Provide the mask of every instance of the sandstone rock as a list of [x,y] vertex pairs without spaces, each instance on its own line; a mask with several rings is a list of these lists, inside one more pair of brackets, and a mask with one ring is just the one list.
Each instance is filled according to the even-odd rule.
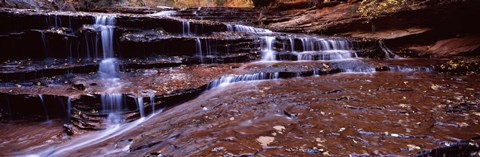
[[466,53],[479,52],[480,50],[480,36],[466,36],[464,37],[454,38],[437,41],[433,46],[429,47],[426,51],[428,53],[433,54],[437,56],[447,56],[458,55]]

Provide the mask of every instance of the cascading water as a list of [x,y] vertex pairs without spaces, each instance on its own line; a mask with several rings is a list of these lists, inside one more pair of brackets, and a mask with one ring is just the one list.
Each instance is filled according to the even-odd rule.
[[49,57],[50,55],[50,53],[48,41],[47,39],[44,31],[40,31],[41,36],[42,40],[43,47],[45,54],[45,56]]
[[50,117],[49,119],[48,109],[44,101],[43,95],[41,94],[37,95],[39,96],[41,102],[45,115],[46,121],[49,121]]
[[67,111],[66,109],[67,117],[67,121],[70,121],[71,117],[72,104],[71,103],[71,97],[68,97],[67,100]]
[[108,113],[107,122],[109,124],[120,124],[124,122],[124,121],[121,115],[121,111],[123,110],[123,95],[121,94],[115,94],[107,93],[101,95],[101,99],[103,111],[104,112]]
[[227,30],[231,32],[236,32],[253,33],[272,33],[272,31],[267,29],[261,28],[257,28],[249,26],[235,24],[235,25],[230,24],[226,24]]
[[118,60],[114,58],[105,58],[104,61],[103,59],[99,65],[99,69],[98,74],[99,75],[101,79],[107,80],[111,82],[114,82],[116,77],[117,79],[119,76],[119,71],[120,73],[119,67]]
[[273,36],[266,36],[261,38],[261,43],[262,61],[276,61],[276,54],[274,49],[273,51],[274,40],[275,42],[275,37]]
[[196,54],[199,58],[200,59],[200,63],[203,63],[203,57],[202,44],[201,40],[198,38],[195,39],[196,47]]
[[100,29],[102,45],[103,54],[103,58],[110,58],[114,57],[113,42],[114,27],[115,21],[115,16],[101,15],[102,16],[97,16],[95,19],[95,23],[94,25],[99,29]]
[[[284,51],[290,46],[290,53],[296,55],[298,61],[311,60],[338,60],[359,57],[353,49],[354,49],[352,42],[347,39],[333,39],[310,36],[302,36],[298,37],[296,36],[282,37],[272,36],[261,36],[259,37],[262,56],[261,57],[261,61],[267,62],[278,61],[277,58],[278,52],[275,47],[277,42],[281,44],[280,40],[284,41],[282,46]],[[256,73],[258,74],[236,75],[226,75],[210,83],[208,87],[211,89],[219,87],[223,87],[236,82],[272,79],[279,79],[278,74]],[[263,31],[260,29],[246,26],[226,24],[227,30],[230,31],[256,33]],[[359,71],[374,72],[376,68],[370,68],[365,70],[361,69],[359,70],[355,69],[351,70],[346,69],[345,72],[357,72]],[[302,47],[301,51],[297,51],[295,45],[296,40],[301,42]],[[313,76],[319,76],[319,73],[318,69],[314,69]],[[301,77],[301,74],[297,72],[297,77]],[[263,32],[269,32],[268,30]]]
[[262,72],[260,73],[251,74],[239,75],[226,75],[216,80],[211,82],[208,86],[208,89],[211,89],[219,87],[223,87],[236,82],[253,81],[261,80],[274,79],[278,79],[279,77],[279,73],[266,73]]
[[[101,104],[103,108],[99,114],[109,115],[106,121],[109,125],[106,131],[84,139],[73,147],[61,147],[57,150],[73,150],[78,149],[84,146],[90,146],[94,147],[93,143],[100,142],[111,137],[119,134],[128,127],[135,128],[136,122],[131,124],[125,123],[123,112],[127,110],[125,104],[127,98],[118,92],[116,88],[121,87],[119,60],[115,59],[114,44],[113,38],[115,17],[111,16],[100,16],[95,19],[95,25],[98,31],[99,37],[97,42],[91,44],[103,45],[97,55],[103,56],[103,59],[99,65],[98,76],[103,82],[107,89],[101,96]],[[277,61],[281,60],[281,55],[286,54],[290,51],[289,55],[293,54],[297,55],[298,61],[309,60],[335,60],[358,57],[355,52],[352,44],[348,39],[328,38],[324,38],[305,35],[300,35],[286,34],[293,36],[282,37],[283,34],[271,33],[273,34],[255,34],[247,37],[255,37],[261,41],[262,61]],[[236,82],[263,80],[272,79],[285,78],[326,75],[329,71],[321,68],[321,64],[312,64],[308,63],[304,64],[309,66],[309,71],[297,72],[297,65],[303,64],[289,63],[261,63],[260,67],[271,64],[273,68],[268,67],[252,73],[252,69],[242,67],[230,75],[225,75],[210,83],[208,88],[224,87]],[[200,57],[201,62],[204,62],[204,58],[210,58],[212,50],[210,44],[216,45],[216,38],[190,36],[187,38],[195,38],[196,55]],[[145,115],[150,113],[150,103],[152,112],[155,112],[155,96],[153,94],[142,97],[135,98],[139,113],[141,117],[148,117]],[[266,33],[271,31],[240,25],[227,25],[228,31],[254,33]],[[191,30],[195,33],[199,33],[198,29],[193,25],[195,29],[191,29],[189,21],[183,21],[183,35],[191,35]],[[368,67],[366,68],[352,68],[344,70],[346,72],[373,72],[377,69]],[[68,97],[67,103],[68,117],[71,117],[72,103],[72,98]],[[400,71],[417,71],[417,69],[413,69],[401,67],[388,67],[391,69],[397,69]],[[379,44],[385,52],[392,53],[386,47],[384,43],[380,41]],[[276,68],[276,64],[281,65],[286,65],[289,69]],[[334,68],[344,68],[347,63],[342,63]],[[163,97],[159,96],[157,102],[161,105],[163,101]],[[39,95],[42,105],[44,105],[43,95]],[[44,106],[44,110],[48,119],[47,108]],[[80,111],[79,106],[75,106],[75,111]],[[257,63],[253,63],[251,67],[255,67]],[[141,118],[138,122],[140,123],[145,118]],[[82,102],[79,100],[73,103]],[[247,44],[251,44],[250,39]],[[315,68],[312,73],[311,68]],[[259,71],[269,71],[269,73]],[[223,40],[219,45],[223,44]],[[149,96],[150,100],[146,100]],[[356,65],[348,67],[355,67]],[[338,70],[333,73],[341,71]]]
[[186,21],[182,21],[182,27],[183,35],[186,36],[190,36],[191,34],[190,22],[185,20]]
[[175,15],[175,14],[178,12],[173,10],[169,10],[167,11],[161,11],[156,13],[150,14],[148,15],[153,16],[166,17]]
[[[357,58],[358,56],[351,41],[347,39],[338,39],[324,38],[309,36],[299,36],[301,37],[292,36],[284,37],[280,36],[278,37],[264,36],[260,37],[260,41],[262,56],[262,61],[274,61],[278,60],[277,55],[279,52],[275,50],[275,43],[280,43],[282,47],[276,49],[284,50],[282,52],[290,51],[291,54],[295,55],[298,61],[313,60],[337,60],[344,59]],[[300,42],[301,47],[300,45],[297,49],[296,45],[296,41]]]
[[211,57],[213,55],[217,54],[217,45],[215,42],[215,40],[211,40],[207,38],[203,39],[201,39],[197,37],[196,39],[195,37],[195,56],[199,58],[201,64],[205,63],[205,56],[210,56],[210,61],[210,63],[213,63],[213,57]]
[[107,120],[108,124],[118,124],[123,123],[123,119],[121,115],[121,111],[123,110],[123,98],[122,94],[113,94],[108,92],[116,92],[115,89],[121,87],[120,83],[118,82],[119,72],[119,63],[114,57],[113,39],[115,16],[110,16],[102,15],[96,17],[95,22],[95,26],[100,30],[103,54],[103,59],[99,65],[98,75],[101,79],[105,81],[105,84],[108,91],[101,95],[101,100],[103,111],[108,113],[108,117]]
[[382,40],[379,40],[378,42],[379,46],[384,53],[385,54],[385,58],[392,59],[396,58],[400,58],[400,57],[394,54],[386,45]]
[[137,103],[140,114],[141,117],[145,117],[144,106],[143,98],[142,97],[138,97],[136,101],[136,103]]
[[155,111],[155,95],[153,94],[151,95],[150,96],[150,101],[152,109],[152,113],[156,112]]

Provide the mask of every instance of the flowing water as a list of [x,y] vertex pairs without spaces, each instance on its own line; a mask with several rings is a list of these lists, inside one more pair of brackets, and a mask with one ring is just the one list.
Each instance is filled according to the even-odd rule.
[[38,96],[40,100],[45,114],[46,120],[47,121],[49,121],[50,120],[49,115],[48,109],[46,105],[42,94],[39,94]]
[[276,61],[276,53],[273,49],[273,45],[275,40],[275,37],[267,36],[261,38],[261,43],[262,61]]
[[[107,88],[119,88],[120,83],[118,82],[119,74],[120,73],[118,60],[114,58],[114,53],[113,40],[115,24],[115,16],[109,15],[103,15],[95,17],[95,22],[94,26],[98,27],[100,31],[103,57],[103,59],[99,65],[98,73],[100,78],[106,80],[107,84]],[[123,95],[115,93],[105,93],[101,95],[101,101],[103,109],[103,112],[107,112],[108,114],[107,122],[110,124],[120,124],[124,122],[123,118],[121,114],[124,108],[123,103]]]
[[167,17],[175,15],[177,12],[178,11],[170,10],[168,11],[163,11],[151,14],[150,15],[150,16],[154,16]]
[[100,16],[96,16],[94,26],[96,26],[100,31],[103,57],[105,59],[109,58],[113,58],[114,56],[113,40],[115,20],[115,16],[111,15],[102,15]]
[[196,54],[199,58],[201,63],[205,62],[204,61],[204,58],[202,46],[202,42],[201,42],[200,38],[196,38],[195,40]]
[[[6,138],[0,142],[0,148],[22,146],[20,151],[7,151],[7,155],[62,156],[160,156],[164,155],[187,156],[254,156],[257,152],[261,156],[273,156],[281,154],[288,156],[316,156],[331,153],[337,155],[356,155],[366,153],[380,156],[394,154],[406,155],[423,150],[430,150],[470,139],[478,131],[476,105],[479,87],[475,83],[475,77],[437,74],[438,67],[444,66],[445,60],[405,59],[398,56],[381,40],[369,42],[359,39],[276,32],[239,23],[200,21],[180,18],[188,10],[173,10],[143,15],[93,14],[94,23],[83,23],[82,29],[89,30],[89,24],[95,32],[80,37],[83,44],[68,43],[64,48],[68,62],[51,61],[67,67],[68,73],[55,74],[49,77],[5,84],[1,89],[0,118],[11,116],[23,111],[13,106],[16,112],[9,111],[12,103],[23,104],[34,94],[32,108],[44,112],[24,111],[28,114],[38,114],[48,120],[58,118],[66,118],[65,131],[74,135],[70,136],[57,132],[47,132],[50,137],[15,140],[18,135],[0,129]],[[51,15],[46,23],[55,27],[76,27],[69,17],[68,24],[56,15]],[[47,34],[42,32],[40,47],[46,52],[53,52],[54,44]],[[213,19],[202,14],[203,8],[193,9],[196,19]],[[38,69],[56,70],[51,64],[40,64]],[[82,59],[93,61],[82,66]],[[46,124],[31,126],[43,129]],[[76,60],[71,56],[85,56]],[[77,72],[85,69],[94,69],[89,71]],[[56,96],[46,98],[46,94]],[[131,45],[141,44],[138,48]]]
[[237,24],[227,24],[227,31],[232,32],[237,32],[254,33],[272,33],[272,31],[267,29],[261,28],[257,28],[250,26],[243,25]]
[[191,35],[191,31],[190,22],[186,20],[184,21],[182,21],[182,32],[183,30],[182,34],[185,36],[189,36]]

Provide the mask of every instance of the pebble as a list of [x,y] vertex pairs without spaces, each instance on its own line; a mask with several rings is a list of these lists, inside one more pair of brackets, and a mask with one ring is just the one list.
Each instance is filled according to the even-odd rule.
[[274,141],[275,138],[270,136],[260,136],[260,137],[256,139],[262,146],[267,146]]
[[283,134],[283,132],[285,129],[285,127],[283,126],[274,126],[273,128],[279,132],[281,134]]

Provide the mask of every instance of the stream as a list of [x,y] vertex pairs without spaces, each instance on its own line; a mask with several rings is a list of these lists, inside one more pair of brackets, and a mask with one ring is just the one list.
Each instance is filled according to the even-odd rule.
[[[224,7],[225,15],[217,13],[208,17],[209,8],[176,10],[170,9],[149,14],[44,11],[1,8],[0,20],[11,22],[10,26],[2,26],[0,37],[0,122],[0,156],[320,156],[369,156],[409,155],[418,156],[439,156],[453,154],[471,155],[480,150],[478,144],[480,128],[480,81],[477,73],[480,57],[452,58],[405,58],[397,55],[381,40],[270,31],[244,19],[256,12]],[[226,13],[241,11],[246,15],[234,19]]]

